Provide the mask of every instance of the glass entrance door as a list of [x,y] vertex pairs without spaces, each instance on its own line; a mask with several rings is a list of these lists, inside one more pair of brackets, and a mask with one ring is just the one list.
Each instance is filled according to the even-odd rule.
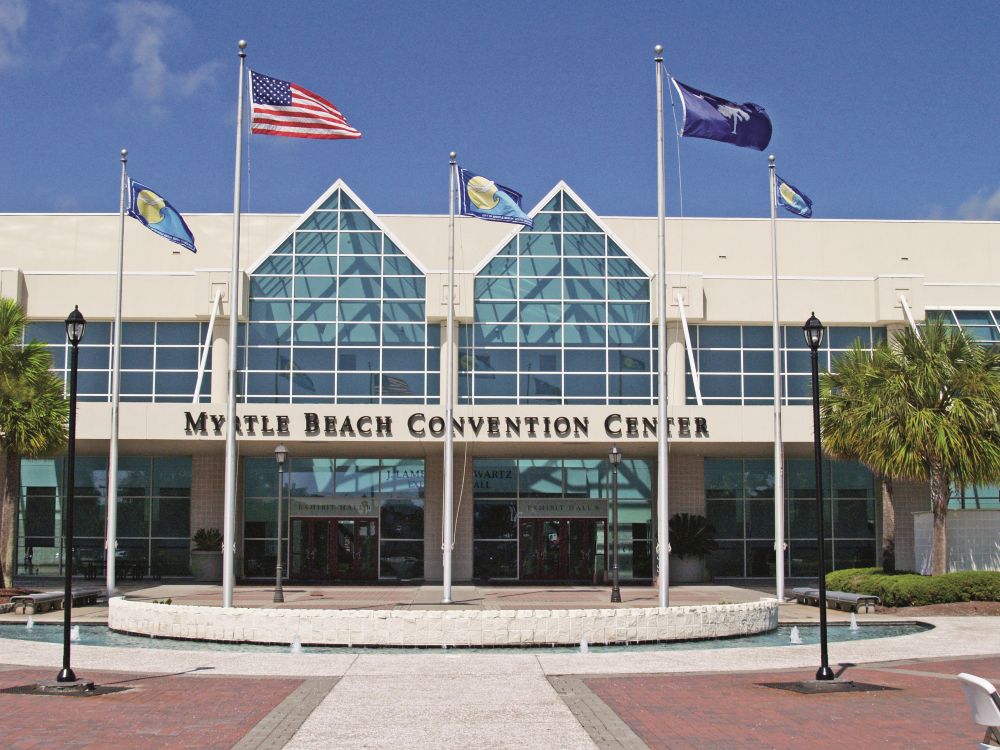
[[378,577],[378,529],[376,520],[365,518],[291,518],[291,577],[299,580],[326,581],[370,580]]
[[520,579],[535,581],[568,581],[598,583],[602,581],[605,568],[605,521],[601,519],[522,519],[520,523]]

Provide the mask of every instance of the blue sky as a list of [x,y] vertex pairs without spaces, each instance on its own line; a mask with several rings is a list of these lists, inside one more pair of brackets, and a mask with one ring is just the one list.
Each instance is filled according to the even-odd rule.
[[[225,2],[93,2],[66,0],[0,0],[0,78],[6,96],[0,121],[0,212],[118,211],[119,148],[130,149],[130,174],[165,194],[183,212],[231,211],[237,64],[236,40],[249,40],[248,65],[269,75],[294,81],[332,100],[364,135],[360,141],[320,141],[252,136],[246,201],[251,211],[299,213],[339,176],[379,213],[446,213],[448,151],[457,150],[460,164],[519,190],[532,207],[558,179],[565,179],[599,214],[652,216],[656,211],[654,44],[663,43],[669,70],[685,83],[733,100],[761,103],[773,119],[778,172],[813,198],[817,218],[1000,218],[1000,58],[995,49],[1000,3],[982,0],[953,4],[921,1],[870,3],[706,2],[508,2],[495,6],[455,2]],[[681,144],[684,216],[767,216],[766,153],[686,138]],[[668,216],[680,213],[674,136],[668,131]]]

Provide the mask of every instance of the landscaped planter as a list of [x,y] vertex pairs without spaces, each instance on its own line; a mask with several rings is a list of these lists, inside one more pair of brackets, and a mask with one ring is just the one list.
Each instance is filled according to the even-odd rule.
[[704,558],[694,557],[686,557],[682,558],[671,556],[669,565],[670,579],[670,584],[703,583],[709,579]]
[[220,582],[222,578],[223,561],[221,551],[209,551],[191,550],[191,570],[194,580],[200,582]]

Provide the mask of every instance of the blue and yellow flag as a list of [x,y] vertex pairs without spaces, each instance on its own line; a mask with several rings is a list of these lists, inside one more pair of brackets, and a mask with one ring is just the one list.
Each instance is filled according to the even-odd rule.
[[135,181],[130,179],[130,197],[128,214],[153,231],[171,241],[181,245],[193,252],[197,252],[193,234],[177,210],[163,197],[151,189]]
[[521,207],[521,194],[509,188],[467,170],[459,168],[459,185],[461,197],[461,215],[473,216],[487,220],[521,224],[530,227],[534,224]]
[[812,202],[807,196],[792,185],[784,180],[775,173],[776,185],[775,193],[777,206],[782,207],[791,212],[804,218],[810,218],[813,212],[812,207]]

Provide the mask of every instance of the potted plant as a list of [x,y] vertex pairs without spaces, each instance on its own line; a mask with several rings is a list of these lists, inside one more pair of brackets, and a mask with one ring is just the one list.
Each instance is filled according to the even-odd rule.
[[715,529],[704,516],[680,512],[669,519],[670,569],[670,583],[701,583],[708,579],[704,558],[719,547],[715,539]]
[[222,546],[223,540],[222,533],[216,528],[207,529],[203,528],[197,531],[192,538],[194,547],[191,553],[191,569],[194,580],[201,582],[219,582],[222,578]]

